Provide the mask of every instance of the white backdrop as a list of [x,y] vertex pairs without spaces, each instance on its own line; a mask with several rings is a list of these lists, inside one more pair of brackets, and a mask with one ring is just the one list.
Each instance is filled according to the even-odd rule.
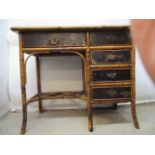
[[[9,90],[11,102],[12,110],[21,109],[21,104],[20,83],[19,68],[18,45],[18,39],[17,34],[10,31],[10,27],[15,26],[63,26],[70,25],[70,26],[85,25],[129,25],[129,20],[90,20],[86,21],[82,20],[81,21],[69,20],[60,20],[62,21],[54,20],[8,20],[8,31],[7,35],[9,44],[10,57],[9,74]],[[81,61],[79,57],[74,56],[70,57],[54,57],[42,58],[41,63],[41,69],[42,87],[43,91],[76,90],[82,90],[82,78]],[[147,74],[140,60],[138,53],[136,51],[136,96],[137,102],[143,102],[155,100],[155,87],[150,79]],[[45,101],[44,105],[48,108],[77,108],[86,107],[85,103],[77,100],[59,100],[55,101]],[[27,95],[29,97],[33,95],[36,91],[36,85],[35,62],[34,58],[31,58],[28,63],[27,70],[28,74]],[[32,104],[29,109],[33,110],[36,109],[36,105]]]
[[9,65],[9,59],[8,61],[9,54],[8,50],[6,37],[7,27],[7,20],[4,20],[0,19],[0,116],[1,116],[7,112],[8,112],[10,108],[9,105],[8,87],[8,81]]

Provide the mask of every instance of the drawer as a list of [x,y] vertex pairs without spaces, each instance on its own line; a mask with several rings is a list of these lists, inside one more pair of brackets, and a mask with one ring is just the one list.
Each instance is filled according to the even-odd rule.
[[129,69],[114,69],[116,70],[112,69],[105,70],[99,69],[93,69],[92,72],[92,82],[111,82],[122,81],[120,82],[131,80],[131,70]]
[[130,99],[131,97],[131,87],[111,87],[109,88],[93,88],[92,90],[92,94],[93,100],[108,99]]
[[51,32],[26,32],[22,34],[23,40],[23,47],[26,48],[31,48],[44,47],[42,48],[51,47],[68,46],[85,46],[86,39],[85,38],[85,33],[79,32],[61,32],[57,33]]
[[103,51],[92,51],[91,54],[91,63],[94,65],[111,64],[121,64],[119,63],[129,64],[131,61],[131,57],[130,50],[105,50]]
[[129,28],[127,27],[123,28],[106,28],[102,30],[98,31],[94,31],[90,33],[90,45],[93,46],[111,45],[131,44],[131,40]]

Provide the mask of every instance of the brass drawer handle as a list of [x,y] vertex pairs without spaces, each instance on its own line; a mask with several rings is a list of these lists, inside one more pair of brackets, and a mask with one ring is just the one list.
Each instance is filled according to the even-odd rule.
[[114,60],[116,59],[117,55],[113,54],[108,54],[110,55],[107,55],[106,59],[107,61]]
[[58,45],[61,41],[59,37],[57,36],[59,35],[53,35],[49,41],[48,41],[50,45]]
[[94,65],[98,63],[93,59],[92,60],[92,64],[94,64]]
[[109,96],[114,97],[116,95],[117,91],[116,90],[112,90],[112,89],[108,91],[107,92],[107,93]]
[[107,77],[112,78],[110,79],[114,79],[116,77],[117,73],[115,72],[113,73],[107,73]]
[[123,91],[119,93],[121,94],[120,95],[126,98],[130,96],[130,92],[128,91]]
[[107,54],[106,61],[113,61],[118,58],[119,59],[123,59],[124,55],[111,54],[109,54],[108,56]]

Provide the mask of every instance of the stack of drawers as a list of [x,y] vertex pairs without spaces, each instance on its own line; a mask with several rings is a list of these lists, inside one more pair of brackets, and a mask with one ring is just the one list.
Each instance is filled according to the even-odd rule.
[[[98,103],[114,103],[131,101],[131,100],[133,96],[134,85],[132,85],[134,80],[134,52],[131,41],[130,36],[129,28],[125,27],[120,29],[118,28],[104,28],[106,29],[101,31],[95,32],[90,32],[90,49],[92,45],[92,50],[90,50],[90,72],[91,76],[90,75],[91,98],[92,96],[91,101],[93,104]],[[94,50],[93,48],[94,46],[99,47],[98,49]],[[103,46],[103,51],[102,49]]]

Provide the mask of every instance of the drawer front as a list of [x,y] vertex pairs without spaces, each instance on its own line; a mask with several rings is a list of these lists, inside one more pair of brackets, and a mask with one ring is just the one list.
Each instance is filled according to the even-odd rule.
[[78,33],[72,32],[64,32],[60,33],[48,32],[37,32],[29,33],[31,32],[27,32],[23,34],[23,47],[26,48],[31,48],[44,47],[42,48],[51,47],[68,46],[85,46],[85,33],[76,32]]
[[131,79],[131,75],[130,77],[131,74],[130,69],[114,70],[103,70],[99,69],[101,70],[92,70],[92,82],[109,82],[122,81],[126,81]]
[[106,51],[92,51],[91,60],[93,65],[108,64],[126,63],[129,64],[131,60],[130,50],[120,50],[114,51],[114,50],[112,51],[108,50]]
[[116,45],[127,44],[131,44],[131,40],[129,28],[116,29],[108,28],[101,31],[97,31],[93,32],[90,33],[90,45],[93,46],[111,45]]
[[129,87],[116,87],[118,88],[114,87],[116,88],[93,88],[92,92],[93,94],[93,98],[94,100],[101,99],[127,99],[131,98],[131,88]]

